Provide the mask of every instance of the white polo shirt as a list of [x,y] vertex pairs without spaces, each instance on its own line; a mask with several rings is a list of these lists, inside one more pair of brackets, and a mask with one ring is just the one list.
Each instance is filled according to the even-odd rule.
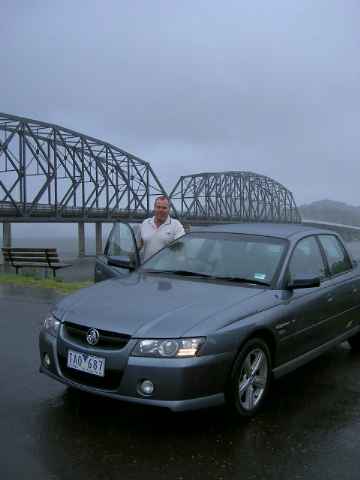
[[184,228],[179,221],[168,216],[165,222],[158,227],[155,225],[155,217],[149,218],[144,220],[141,225],[141,238],[143,241],[143,248],[141,252],[141,256],[143,261],[147,260],[151,256],[164,247],[169,243],[174,240],[185,234]]

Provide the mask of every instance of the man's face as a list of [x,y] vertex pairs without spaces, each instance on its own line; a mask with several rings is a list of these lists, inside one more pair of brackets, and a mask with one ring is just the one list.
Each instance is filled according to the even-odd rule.
[[169,202],[165,199],[160,199],[155,202],[154,211],[155,216],[155,220],[160,223],[164,223],[168,216],[169,212]]

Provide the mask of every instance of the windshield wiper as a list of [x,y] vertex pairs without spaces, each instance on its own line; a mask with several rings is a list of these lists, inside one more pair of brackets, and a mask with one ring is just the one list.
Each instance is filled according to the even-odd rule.
[[242,283],[247,283],[260,285],[265,286],[270,286],[270,283],[262,281],[255,279],[244,278],[240,277],[230,276],[224,277],[226,276],[222,276],[220,277],[216,277],[217,279],[221,279],[233,282]]
[[142,271],[149,273],[172,274],[186,276],[192,276],[196,277],[207,278],[217,280],[222,280],[240,283],[247,283],[260,285],[265,286],[271,285],[267,282],[266,282],[255,279],[244,278],[240,277],[228,276],[219,276],[202,273],[185,270],[152,270],[148,269]]
[[146,269],[142,270],[146,273],[153,273],[168,274],[172,274],[186,276],[192,276],[206,278],[218,278],[211,275],[202,273],[185,270],[154,270]]

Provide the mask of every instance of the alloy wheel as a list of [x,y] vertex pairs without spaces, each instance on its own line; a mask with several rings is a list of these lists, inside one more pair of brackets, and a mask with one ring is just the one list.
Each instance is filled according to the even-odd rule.
[[267,387],[269,371],[268,359],[266,353],[261,348],[257,347],[249,351],[242,364],[240,371],[238,387],[238,399],[241,406],[244,410],[250,412],[255,409],[263,396]]

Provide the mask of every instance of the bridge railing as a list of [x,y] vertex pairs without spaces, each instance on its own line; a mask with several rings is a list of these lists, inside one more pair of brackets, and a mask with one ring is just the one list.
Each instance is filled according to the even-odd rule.
[[127,218],[135,220],[141,220],[149,215],[147,211],[135,212],[131,209],[110,209],[104,208],[68,207],[62,207],[45,204],[37,204],[33,205],[32,203],[22,204],[14,204],[7,202],[0,202],[0,218],[23,218],[30,222],[32,218],[42,217],[44,220],[53,218],[56,219],[78,219],[78,221],[90,219],[114,219]]

